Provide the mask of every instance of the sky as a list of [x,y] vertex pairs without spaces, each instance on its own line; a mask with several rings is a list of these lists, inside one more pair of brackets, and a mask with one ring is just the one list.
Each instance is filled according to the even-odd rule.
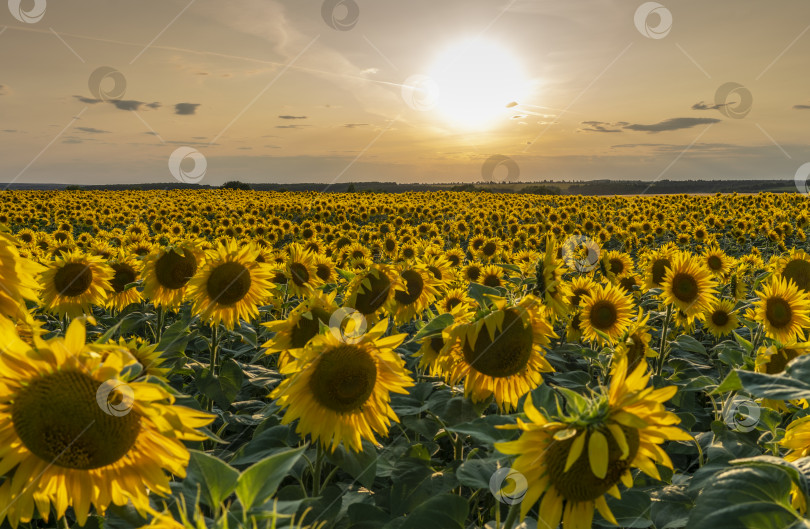
[[810,4],[805,0],[628,1],[610,0],[547,1],[533,0],[141,0],[137,2],[13,0],[0,7],[0,182],[91,184],[182,182],[218,185],[229,180],[263,183],[333,183],[355,181],[444,182],[573,180],[792,179],[810,163]]

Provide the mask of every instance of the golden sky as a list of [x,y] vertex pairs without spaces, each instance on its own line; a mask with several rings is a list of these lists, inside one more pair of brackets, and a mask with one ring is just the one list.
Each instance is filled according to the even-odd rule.
[[337,182],[375,180],[422,182],[524,180],[793,178],[798,168],[810,160],[807,125],[810,112],[810,6],[806,0],[771,2],[744,0],[644,2],[614,0],[557,2],[533,0],[238,0],[141,0],[137,2],[14,0],[0,10],[0,182],[118,183],[187,181],[215,185],[234,179],[252,182]]

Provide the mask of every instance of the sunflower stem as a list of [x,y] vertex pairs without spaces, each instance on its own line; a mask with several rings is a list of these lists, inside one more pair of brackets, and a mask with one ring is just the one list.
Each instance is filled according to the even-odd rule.
[[756,352],[760,342],[762,338],[763,331],[763,327],[762,323],[759,323],[755,334],[752,341],[752,353],[755,358],[756,356]]
[[156,310],[157,314],[156,331],[156,337],[157,343],[161,343],[160,342],[162,338],[164,319],[164,312],[162,306],[158,306]]
[[507,517],[503,524],[502,529],[511,529],[518,516],[520,508],[520,503],[515,503],[511,505],[507,515]]
[[665,359],[665,353],[667,336],[673,310],[672,304],[668,304],[664,322],[661,332],[661,338],[660,342],[658,363],[657,370],[657,374],[660,376],[663,370]]
[[210,369],[212,376],[216,374],[217,370],[218,357],[219,335],[218,330],[219,324],[215,324],[211,326],[211,335],[210,358]]
[[317,453],[314,471],[313,472],[313,476],[312,493],[313,497],[319,496],[321,487],[321,473],[324,455],[322,445],[318,442],[317,449]]

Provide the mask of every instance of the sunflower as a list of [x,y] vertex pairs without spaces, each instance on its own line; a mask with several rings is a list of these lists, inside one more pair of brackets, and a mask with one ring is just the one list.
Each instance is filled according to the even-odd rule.
[[465,394],[475,402],[483,401],[493,395],[500,409],[506,411],[516,406],[519,398],[533,389],[542,382],[541,373],[554,371],[545,358],[543,347],[549,344],[549,338],[556,336],[546,314],[546,309],[535,296],[527,296],[515,305],[508,305],[505,299],[492,296],[493,310],[476,320],[453,328],[446,338],[447,353],[441,356],[439,369],[445,374],[449,383],[456,386],[464,378]]
[[590,276],[578,275],[573,277],[567,287],[568,294],[567,299],[569,305],[573,308],[579,307],[585,297],[590,296],[597,285]]
[[111,290],[107,303],[107,307],[120,311],[131,304],[140,302],[142,298],[141,293],[134,287],[127,288],[127,286],[135,282],[138,278],[140,274],[141,263],[133,257],[127,256],[121,252],[118,257],[108,263],[113,272],[113,276],[109,283]]
[[0,467],[8,477],[0,487],[0,505],[6,506],[0,515],[16,527],[19,522],[27,523],[33,518],[35,508],[47,523],[52,509],[58,520],[71,506],[80,526],[86,523],[91,506],[102,516],[109,504],[124,505],[130,502],[142,515],[149,508],[149,492],[165,495],[171,494],[168,474],[184,477],[190,454],[182,441],[197,441],[208,438],[197,430],[214,420],[212,416],[174,404],[174,397],[158,384],[125,379],[123,373],[133,361],[121,348],[114,346],[86,345],[84,322],[76,318],[64,336],[45,341],[37,339],[34,348],[20,340],[7,320],[0,321],[0,333],[3,337],[4,353],[0,358],[0,445],[4,447],[0,460]]
[[[755,371],[759,373],[764,373],[773,375],[777,375],[783,372],[789,362],[798,357],[810,353],[810,343],[805,342],[801,343],[795,343],[785,347],[779,347],[775,345],[761,346],[757,351],[755,362]],[[763,398],[762,405],[782,412],[787,412],[788,408],[783,401],[771,399]],[[789,401],[793,404],[804,408],[808,407],[808,403],[807,399],[799,399]]]
[[158,344],[151,344],[142,338],[136,337],[127,341],[120,337],[118,343],[121,348],[126,350],[141,366],[141,374],[154,377],[165,381],[171,368],[161,367],[165,359],[161,357],[162,352],[157,350]]
[[502,267],[494,264],[489,264],[482,267],[478,283],[488,287],[507,287],[507,275]]
[[437,302],[437,306],[442,312],[446,313],[465,312],[475,305],[475,301],[468,294],[467,288],[454,288],[447,291],[441,299]]
[[392,315],[397,325],[405,324],[415,317],[420,318],[423,313],[435,300],[439,293],[438,290],[439,284],[424,264],[404,265],[400,269],[400,277],[402,285],[395,290],[394,294],[386,303],[385,310]]
[[645,315],[640,308],[635,320],[617,343],[614,352],[614,359],[612,365],[614,370],[619,364],[619,359],[624,356],[627,360],[625,364],[628,371],[632,372],[645,358],[657,356],[657,352],[650,347],[650,343],[652,337],[650,333],[651,327],[647,325],[649,315]]
[[535,264],[535,285],[532,293],[544,302],[549,310],[549,315],[553,320],[567,315],[568,309],[565,303],[565,299],[568,294],[566,286],[562,282],[563,264],[557,256],[558,252],[554,239],[549,235],[546,239],[546,248],[542,258]]
[[476,283],[480,281],[481,276],[483,268],[481,264],[477,262],[472,262],[467,265],[462,269],[461,274],[462,279],[468,282],[472,283]]
[[294,358],[289,351],[303,348],[307,343],[319,333],[321,324],[329,325],[331,316],[339,309],[335,302],[336,291],[326,294],[320,291],[315,291],[312,295],[299,304],[286,318],[261,324],[276,334],[263,345],[267,354],[279,353],[278,365],[281,369]]
[[197,245],[186,241],[148,254],[144,261],[143,275],[144,279],[144,296],[157,306],[161,306],[172,309],[180,305],[184,300],[187,285],[202,264],[204,255]]
[[608,278],[612,280],[631,272],[633,268],[633,262],[629,255],[625,253],[613,250],[604,253],[602,257],[602,262]]
[[721,249],[715,245],[712,245],[707,247],[701,255],[701,259],[704,265],[714,276],[723,277],[730,271],[734,263],[734,259],[729,256]]
[[675,426],[681,420],[673,413],[666,411],[663,403],[676,394],[677,386],[669,386],[658,389],[648,387],[650,377],[646,363],[641,363],[628,375],[626,357],[622,357],[611,378],[609,389],[604,388],[588,401],[588,406],[572,407],[572,414],[549,417],[536,409],[530,397],[526,399],[523,410],[529,422],[518,418],[517,425],[504,426],[521,430],[521,436],[515,441],[495,443],[495,448],[504,454],[517,456],[511,467],[525,476],[529,485],[520,507],[521,519],[540,500],[538,526],[557,528],[561,520],[567,529],[590,529],[595,508],[609,522],[619,525],[608,506],[604,494],[620,497],[619,482],[630,488],[633,484],[631,468],[637,468],[655,479],[661,479],[656,464],[673,469],[672,462],[660,444],[667,440],[692,440],[691,436]]
[[285,261],[285,275],[288,279],[287,284],[289,291],[295,296],[301,297],[309,295],[313,290],[323,283],[317,273],[317,269],[314,258],[314,253],[297,244],[291,244],[288,248],[289,257]]
[[194,301],[193,311],[204,320],[208,320],[215,325],[222,323],[229,329],[233,329],[243,319],[248,321],[259,316],[258,308],[270,299],[272,288],[271,273],[267,266],[256,261],[257,250],[251,245],[244,246],[240,249],[232,239],[225,245],[220,244],[217,250],[209,251],[203,267],[188,284],[188,297]]
[[734,309],[735,302],[728,300],[722,300],[717,302],[704,313],[703,319],[706,327],[715,337],[721,338],[732,333],[731,332],[739,327],[739,320]]
[[27,313],[23,300],[37,301],[40,286],[36,278],[44,269],[41,265],[22,257],[16,247],[17,243],[16,239],[6,233],[0,232],[0,314],[15,318]]
[[440,356],[448,353],[449,348],[444,346],[451,342],[454,328],[467,323],[473,318],[473,312],[457,310],[453,312],[454,321],[439,333],[422,339],[420,348],[415,354],[419,359],[419,368],[426,369],[434,376],[446,377],[443,369],[447,366],[442,362],[438,362]]
[[581,311],[577,309],[576,312],[569,312],[568,319],[569,319],[568,324],[566,327],[566,341],[573,343],[578,343],[582,340],[581,317]]
[[437,288],[444,289],[447,284],[455,278],[455,274],[452,266],[449,260],[442,254],[440,253],[436,255],[426,255],[422,260],[422,262],[427,268],[439,284]]
[[590,296],[585,297],[582,302],[583,307],[580,317],[580,328],[585,339],[603,345],[607,343],[614,343],[630,327],[633,307],[631,299],[617,286],[610,283],[606,285],[597,285]]
[[336,272],[335,265],[331,258],[320,254],[314,254],[315,274],[322,283],[323,284],[330,284],[337,283],[338,279],[338,276]]
[[800,290],[806,293],[810,293],[810,256],[802,250],[793,249],[788,256],[778,260],[776,267],[776,271],[787,279],[792,280],[796,283]]
[[645,274],[644,275],[645,281],[644,285],[647,290],[654,288],[661,288],[667,269],[671,266],[673,253],[670,247],[662,247],[649,253],[646,258]]
[[346,306],[356,309],[372,323],[377,321],[380,311],[393,297],[396,291],[405,289],[404,282],[395,268],[389,265],[376,264],[366,270],[359,272],[351,281],[346,289]]
[[62,316],[74,318],[86,313],[92,313],[92,305],[103,305],[108,295],[107,289],[108,283],[112,278],[112,271],[103,261],[101,257],[86,255],[75,252],[68,252],[57,258],[41,275],[40,280],[43,286],[42,297],[43,308],[47,311]]
[[701,265],[697,260],[687,253],[680,253],[672,258],[671,266],[667,268],[661,286],[663,290],[662,295],[664,303],[673,305],[684,313],[690,321],[697,315],[707,311],[717,301],[715,292],[716,282],[713,278],[711,272]]
[[407,335],[401,334],[384,337],[389,322],[383,319],[354,343],[346,343],[333,333],[318,334],[302,349],[293,352],[294,359],[281,372],[289,376],[270,394],[285,411],[281,424],[288,424],[298,419],[296,431],[303,435],[309,434],[332,452],[341,444],[355,451],[362,451],[362,438],[375,442],[375,433],[385,437],[392,420],[399,422],[390,405],[390,393],[408,394],[407,387],[414,385],[409,373],[404,366],[404,361],[395,351]]
[[810,326],[810,304],[805,293],[800,291],[796,283],[783,277],[775,276],[756,294],[760,297],[754,304],[754,319],[762,323],[766,336],[785,344],[804,339],[804,333],[803,328]]

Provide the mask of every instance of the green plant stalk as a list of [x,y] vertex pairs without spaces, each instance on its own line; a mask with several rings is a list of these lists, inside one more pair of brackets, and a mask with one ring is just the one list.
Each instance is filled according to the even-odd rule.
[[317,448],[317,453],[315,465],[313,473],[312,494],[313,497],[316,497],[320,495],[321,485],[321,472],[323,463],[324,453],[322,446],[319,442]]
[[157,318],[156,327],[156,340],[159,344],[162,338],[165,315],[162,307],[158,306],[156,310],[157,315],[156,320]]
[[665,359],[665,353],[668,330],[672,315],[672,304],[668,304],[665,318],[661,333],[661,337],[659,351],[658,364],[656,374],[660,376],[663,370]]
[[504,529],[511,529],[518,517],[520,508],[520,503],[515,503],[511,505],[506,518],[502,527]]

